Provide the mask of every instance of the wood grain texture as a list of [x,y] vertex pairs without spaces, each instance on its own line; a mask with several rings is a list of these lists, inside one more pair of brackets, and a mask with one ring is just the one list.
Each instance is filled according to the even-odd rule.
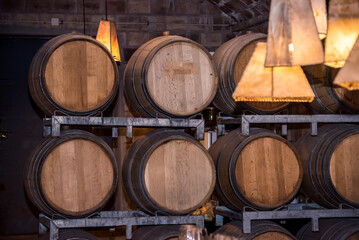
[[359,134],[355,134],[346,138],[341,142],[337,145],[334,151],[330,160],[330,164],[329,168],[331,179],[338,193],[344,198],[359,205],[359,158],[358,160],[359,152]]
[[42,46],[36,53],[30,65],[28,84],[31,95],[38,107],[47,114],[52,115],[56,110],[66,114],[75,115],[87,115],[96,113],[103,110],[108,107],[116,95],[119,83],[119,76],[116,63],[111,55],[105,47],[93,38],[89,36],[77,33],[70,33],[57,36],[51,39]]
[[44,214],[48,216],[61,215],[67,218],[73,218],[86,217],[97,211],[101,210],[106,204],[115,190],[117,185],[118,177],[118,171],[116,159],[112,150],[104,140],[91,133],[80,130],[71,129],[62,131],[60,137],[55,137],[49,136],[45,138],[40,142],[26,161],[25,170],[24,186],[27,194],[32,203]]
[[247,199],[257,205],[265,207],[279,206],[288,201],[288,196],[292,194],[298,187],[298,179],[300,179],[301,166],[299,165],[297,157],[291,148],[282,141],[268,137],[264,137],[255,139],[244,147],[238,157],[235,167],[236,179],[240,190]]
[[[118,136],[117,141],[113,141],[113,147],[114,153],[117,159],[118,169],[122,169],[123,162],[128,149],[130,146],[130,142],[126,135],[126,128],[118,128]],[[134,113],[130,111],[129,106],[126,101],[124,94],[124,89],[123,78],[121,77],[119,87],[118,96],[114,105],[112,115],[114,117],[140,117],[132,114]],[[116,188],[114,195],[114,209],[120,211],[125,211],[136,210],[136,206],[131,202],[125,191],[123,183]],[[142,131],[138,134],[136,132],[142,128],[133,128],[133,138],[140,134],[142,134]],[[122,76],[124,72],[124,65],[120,65],[119,70],[119,74]],[[119,171],[119,179],[122,179],[122,171]]]
[[131,146],[124,161],[122,171],[123,180],[126,191],[132,201],[142,210],[151,214],[160,211],[170,215],[187,214],[195,210],[207,202],[213,191],[215,183],[215,170],[211,157],[202,145],[191,136],[183,132],[171,129],[157,129],[146,134],[135,141]]
[[[356,182],[350,183],[350,181],[356,180],[358,176],[357,170],[359,165],[353,156],[356,156],[356,142],[358,141],[359,129],[357,125],[351,124],[330,124],[318,128],[318,136],[312,136],[308,133],[298,140],[296,144],[297,149],[303,164],[304,175],[302,185],[302,192],[317,203],[328,208],[338,208],[339,204],[345,203],[354,207],[359,206],[358,199],[354,197],[354,201],[350,201],[347,197],[352,198],[357,195],[358,191]],[[352,164],[349,169],[347,164]],[[351,187],[354,192],[349,192]],[[346,186],[340,184],[347,184]],[[348,160],[348,163],[344,162]]]
[[153,151],[146,164],[144,174],[144,184],[149,195],[157,204],[165,208],[177,211],[182,211],[196,207],[208,194],[211,190],[212,186],[213,172],[213,167],[205,151],[192,143],[188,141],[178,140],[173,140],[159,146]]
[[84,41],[71,41],[63,44],[54,51],[49,58],[45,68],[45,82],[46,88],[53,100],[59,105],[69,110],[79,112],[92,110],[106,103],[115,85],[115,73],[113,69],[112,60],[102,48],[92,42]]
[[192,44],[185,42],[180,42],[167,45],[159,50],[152,59],[147,71],[147,76],[146,81],[148,90],[152,98],[156,104],[167,112],[174,114],[187,115],[197,111],[212,98],[217,86],[216,71],[211,59],[203,50]]
[[290,201],[299,190],[301,182],[303,176],[302,165],[294,147],[286,140],[266,129],[255,128],[250,130],[250,136],[241,135],[241,129],[237,129],[219,138],[211,147],[209,151],[216,165],[217,177],[215,192],[221,204],[235,211],[240,211],[245,206],[250,206],[256,209],[267,210],[278,207]]
[[208,51],[202,46],[192,40],[178,36],[163,36],[151,40],[142,45],[131,57],[126,67],[124,76],[125,80],[126,96],[133,107],[143,116],[149,116],[153,117],[157,116],[185,117],[193,115],[199,112],[209,105],[216,93],[218,80],[215,66]]
[[106,152],[99,146],[92,141],[81,139],[76,139],[64,142],[54,148],[44,161],[42,168],[40,179],[41,183],[41,188],[46,199],[51,204],[65,213],[79,215],[96,207],[100,204],[109,193],[114,181],[114,170],[111,162]]

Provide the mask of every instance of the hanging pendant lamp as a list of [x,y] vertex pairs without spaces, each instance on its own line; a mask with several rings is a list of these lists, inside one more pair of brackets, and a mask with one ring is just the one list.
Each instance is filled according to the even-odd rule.
[[359,31],[359,0],[330,0],[329,5],[329,15],[328,34],[326,39],[325,52],[325,64],[331,67],[338,68],[343,67],[344,64],[355,42],[358,37]]
[[113,21],[105,20],[101,20],[99,26],[98,31],[96,36],[96,40],[97,40],[107,47],[106,48],[110,51],[116,62],[117,61],[121,61],[117,36],[115,22]]
[[359,90],[359,37],[358,37],[342,69],[340,69],[333,83],[341,86],[351,91],[354,90]]
[[314,98],[314,94],[301,67],[297,66],[293,67],[264,67],[265,56],[266,52],[266,42],[258,42],[256,47],[232,96],[237,101],[249,101],[272,102],[311,102]]
[[100,20],[99,28],[96,36],[96,40],[102,43],[109,50],[115,61],[121,62],[120,54],[119,50],[119,46],[117,37],[117,33],[115,23],[114,21],[109,21],[107,18],[107,0],[105,1],[105,5],[106,19],[104,20]]
[[321,40],[325,38],[327,34],[327,17],[326,4],[326,0],[310,0],[313,12],[314,17],[319,35],[319,37]]
[[323,49],[322,44],[319,38],[317,29],[312,10],[310,0],[272,0],[270,11],[267,44],[267,52],[265,62],[265,67],[296,66],[323,63]]

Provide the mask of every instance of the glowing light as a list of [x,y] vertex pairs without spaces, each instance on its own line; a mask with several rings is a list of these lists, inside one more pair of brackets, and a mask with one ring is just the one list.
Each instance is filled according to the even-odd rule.
[[359,1],[351,1],[331,0],[329,4],[329,17],[328,34],[326,39],[325,56],[325,64],[331,67],[338,68],[343,66],[350,53],[359,34]]
[[118,42],[116,29],[115,22],[106,20],[101,20],[99,26],[97,34],[96,39],[104,45],[106,46],[106,47],[110,52],[113,57],[114,57],[115,61],[121,61]]
[[232,96],[237,101],[248,101],[271,102],[311,102],[315,96],[311,88],[301,67],[297,66],[291,67],[264,67],[265,56],[266,52],[266,43],[262,42],[258,42],[256,47],[240,79]]

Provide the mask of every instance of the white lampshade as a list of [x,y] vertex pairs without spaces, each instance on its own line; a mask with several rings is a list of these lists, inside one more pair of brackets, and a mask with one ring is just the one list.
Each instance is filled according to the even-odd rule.
[[350,53],[342,69],[340,69],[333,83],[341,86],[351,91],[354,90],[359,90],[359,37],[358,37],[355,44]]
[[266,67],[292,66],[309,65],[323,63],[324,59],[323,52],[323,47],[319,37],[310,1],[308,0],[272,0],[270,11],[267,44],[267,52],[265,62]]
[[264,67],[265,56],[266,52],[266,42],[258,42],[256,47],[240,79],[232,96],[237,101],[250,101],[273,102],[311,102],[314,98],[314,94],[301,67],[297,66],[293,67]]
[[329,3],[329,15],[328,34],[326,39],[325,52],[325,64],[331,67],[338,68],[343,67],[344,64],[349,55],[350,52],[353,47],[355,42],[358,37],[359,31],[359,0],[331,0]]

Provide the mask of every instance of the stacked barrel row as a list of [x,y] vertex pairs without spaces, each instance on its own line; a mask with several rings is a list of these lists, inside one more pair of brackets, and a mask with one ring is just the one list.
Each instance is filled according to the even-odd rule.
[[[74,218],[88,216],[104,207],[115,190],[118,180],[117,160],[109,146],[100,138],[88,132],[77,130],[62,131],[59,138],[46,137],[28,159],[25,174],[25,188],[31,200],[40,211],[48,215],[59,214]],[[158,212],[175,215],[189,213],[201,207],[211,197],[215,183],[215,170],[211,157],[204,147],[189,134],[171,129],[158,129],[143,136],[133,143],[126,156],[123,169],[123,183],[130,198],[141,209],[152,214]],[[134,53],[126,68],[124,76],[126,96],[139,113],[147,117],[166,116],[186,118],[200,112],[212,102],[217,88],[217,72],[211,56],[206,49],[191,40],[178,36],[158,37],[145,44]],[[119,77],[117,66],[112,57],[105,47],[91,37],[73,33],[55,37],[42,46],[33,59],[29,75],[29,86],[32,97],[40,108],[47,114],[60,114],[83,115],[95,114],[104,110],[108,107],[118,91]]]
[[[346,203],[355,207],[359,206],[358,175],[358,163],[355,151],[358,129],[357,125],[333,125],[321,128],[317,137],[307,135],[297,142],[295,147],[285,139],[265,129],[252,129],[249,136],[242,135],[238,129],[220,138],[208,151],[190,135],[173,129],[160,129],[152,131],[136,140],[129,149],[122,170],[122,181],[131,200],[141,209],[151,214],[160,213],[175,215],[187,214],[202,206],[211,196],[213,189],[220,202],[233,210],[240,211],[245,205],[262,210],[272,209],[290,202],[298,192],[302,184],[303,192],[320,204],[329,208],[336,208],[341,203]],[[265,40],[265,34],[248,34],[228,41],[215,52],[214,61],[206,49],[191,40],[177,36],[167,36],[156,38],[144,44],[133,54],[126,67],[124,75],[124,86],[126,98],[137,112],[146,117],[165,117],[188,118],[201,112],[211,103],[228,115],[236,116],[247,110],[258,113],[273,113],[287,107],[288,103],[236,103],[231,96],[252,53],[256,42]],[[78,130],[62,131],[60,138],[47,137],[39,144],[27,162],[25,177],[25,188],[33,203],[46,215],[60,214],[69,217],[85,217],[103,208],[115,190],[118,178],[117,160],[109,146],[100,138],[90,133]],[[79,34],[68,34],[51,39],[37,52],[31,65],[29,76],[29,88],[35,102],[47,114],[60,114],[83,115],[95,114],[106,109],[115,97],[119,84],[119,76],[116,64],[107,50],[92,38]],[[330,87],[329,71],[320,66],[314,66],[307,72],[313,88],[317,93],[316,101],[312,105],[313,110],[320,112],[356,111],[355,95]]]
[[357,146],[359,142],[359,126],[350,124],[334,124],[320,127],[317,136],[305,135],[295,143],[296,147],[283,138],[267,130],[261,129],[252,129],[248,136],[242,135],[240,129],[235,130],[218,139],[212,146],[209,151],[215,163],[217,172],[217,181],[215,192],[220,201],[226,206],[236,211],[241,211],[244,206],[250,206],[256,209],[273,209],[289,202],[298,192],[301,185],[302,192],[317,203],[327,208],[337,208],[343,203],[359,208],[359,163],[357,151]]
[[[165,36],[156,38],[142,45],[133,55],[128,62],[124,75],[124,82],[125,94],[129,102],[138,113],[145,117],[178,117],[186,118],[199,113],[211,103],[226,115],[237,116],[247,110],[260,114],[271,114],[288,107],[288,103],[274,102],[270,103],[256,102],[235,102],[231,95],[238,83],[258,41],[266,41],[266,35],[257,33],[250,33],[232,39],[218,48],[212,58],[208,51],[196,42],[180,36]],[[95,114],[106,109],[116,96],[119,84],[119,76],[117,67],[112,57],[105,47],[91,37],[80,34],[65,34],[54,38],[44,44],[34,57],[29,72],[29,88],[34,101],[46,114],[63,113],[73,115],[84,115]],[[348,91],[342,88],[334,87],[332,83],[337,71],[323,65],[302,67],[316,95],[315,100],[309,104],[312,112],[319,113],[359,112],[358,91]]]
[[[117,160],[111,148],[103,139],[91,133],[80,130],[66,130],[61,132],[61,136],[56,138],[50,136],[43,139],[33,151],[26,162],[24,183],[27,194],[36,207],[43,213],[49,216],[60,214],[69,217],[84,217],[100,210],[108,203],[116,188],[118,180],[118,173]],[[29,77],[29,88],[32,98],[41,110],[47,115],[65,114],[70,115],[92,115],[104,110],[110,105],[117,93],[119,85],[119,75],[117,66],[107,48],[91,37],[80,34],[72,33],[55,37],[44,44],[36,53],[30,66]]]

